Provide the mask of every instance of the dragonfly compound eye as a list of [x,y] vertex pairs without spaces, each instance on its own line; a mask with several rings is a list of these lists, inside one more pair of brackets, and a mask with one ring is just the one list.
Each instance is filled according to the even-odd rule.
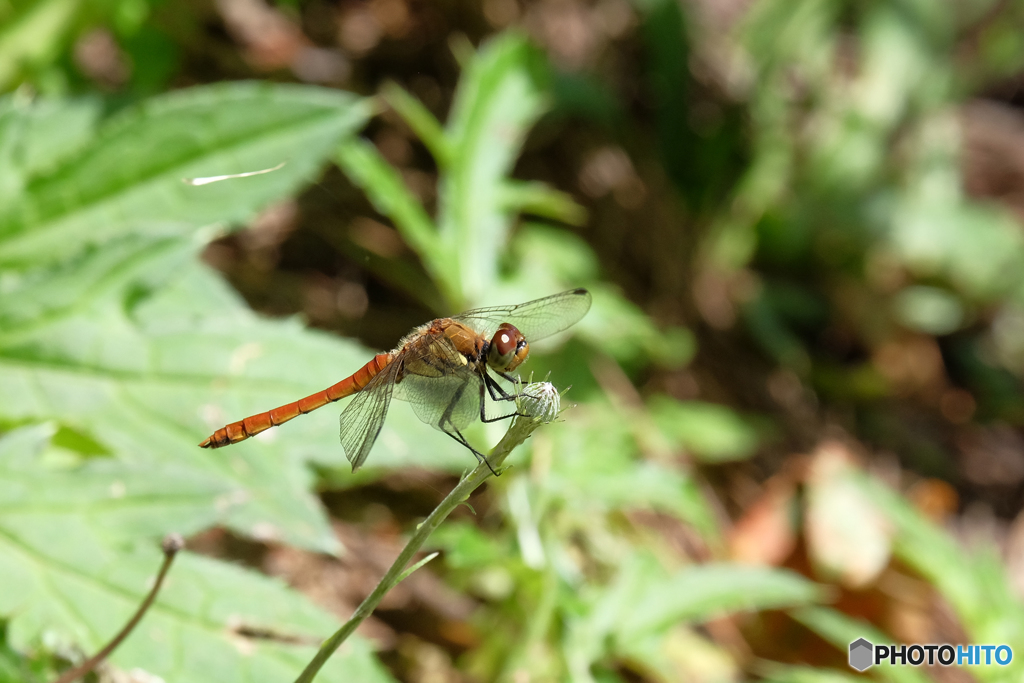
[[487,361],[489,366],[493,369],[500,372],[507,372],[513,370],[525,360],[528,353],[528,344],[518,329],[509,323],[503,323],[494,334],[489,347]]

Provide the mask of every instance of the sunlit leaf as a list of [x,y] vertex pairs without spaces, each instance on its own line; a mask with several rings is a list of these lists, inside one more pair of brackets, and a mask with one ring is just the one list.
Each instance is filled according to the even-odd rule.
[[[335,143],[364,123],[370,111],[366,102],[346,93],[319,88],[251,83],[228,83],[170,93],[130,109],[100,125],[87,146],[55,168],[44,170],[29,178],[19,199],[0,206],[0,264],[23,265],[66,258],[85,246],[135,232],[187,236],[206,224],[239,222],[253,217],[256,211],[293,192],[317,172]],[[182,179],[240,173],[274,167],[282,162],[286,165],[274,173],[198,187],[186,185]]]
[[[251,313],[215,274],[195,260],[194,247],[171,238],[160,241],[121,240],[63,267],[25,278],[0,299],[0,416],[9,421],[53,420],[87,436],[124,461],[139,463],[180,463],[239,490],[217,504],[219,519],[246,535],[279,539],[330,552],[337,547],[317,502],[308,492],[313,480],[305,462],[346,466],[337,435],[337,408],[326,408],[245,443],[214,451],[198,449],[198,442],[221,425],[321,390],[362,366],[373,354],[357,345],[304,329],[295,321],[268,322]],[[411,416],[407,407],[387,423],[369,465],[408,463],[465,466],[464,452]]]
[[568,195],[553,189],[542,183],[532,182],[506,182],[502,192],[502,203],[509,210],[562,221],[574,225],[581,225],[586,222],[587,215],[586,210]]
[[[46,632],[49,638],[91,652],[97,650],[119,630],[143,599],[160,564],[159,537],[172,527],[188,533],[211,522],[210,498],[230,492],[184,467],[92,462],[74,470],[56,471],[42,467],[37,456],[49,440],[47,429],[36,428],[12,433],[0,440],[0,570],[5,579],[0,595],[0,613],[11,616],[7,637],[14,649],[27,650]],[[318,641],[335,627],[335,621],[274,580],[225,564],[184,553],[175,563],[157,601],[134,632],[113,654],[112,663],[125,670],[139,668],[168,680],[217,681],[274,681],[293,678],[313,652]],[[365,644],[357,640],[324,670],[325,680],[390,681]]]
[[954,296],[937,288],[918,286],[907,288],[900,292],[894,302],[896,316],[909,327],[926,333],[938,335],[948,334],[956,330],[962,323],[964,316],[963,306]]
[[31,178],[57,166],[62,160],[74,155],[78,150],[89,142],[101,112],[101,102],[94,97],[71,101],[43,99],[36,100],[16,95],[0,98],[0,198],[4,203],[21,201],[20,195]]

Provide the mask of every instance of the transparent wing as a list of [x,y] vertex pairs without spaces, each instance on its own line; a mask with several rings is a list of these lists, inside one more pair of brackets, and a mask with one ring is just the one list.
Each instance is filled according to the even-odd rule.
[[423,422],[442,431],[461,430],[480,418],[480,378],[471,372],[460,372],[439,377],[426,377],[414,375],[406,375],[396,387],[396,398],[410,402],[416,415]]
[[342,446],[354,472],[364,463],[383,425],[391,399],[397,374],[401,364],[396,359],[370,381],[366,387],[355,395],[340,416],[340,434]]
[[575,289],[517,305],[491,307],[472,310],[453,317],[453,319],[464,323],[485,337],[490,338],[502,323],[510,323],[520,330],[529,343],[558,333],[573,325],[585,316],[591,305],[591,295],[586,289]]

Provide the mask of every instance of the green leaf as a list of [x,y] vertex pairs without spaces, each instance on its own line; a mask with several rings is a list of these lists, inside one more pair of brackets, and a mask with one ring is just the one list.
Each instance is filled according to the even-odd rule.
[[[124,542],[161,536],[173,530],[183,534],[193,534],[216,522],[215,500],[232,496],[235,492],[223,482],[190,468],[172,463],[141,466],[101,460],[70,469],[46,469],[36,464],[37,455],[53,433],[52,427],[42,425],[32,428],[22,428],[0,439],[0,519],[5,526],[5,540],[44,549],[51,545],[63,552],[87,551],[96,538],[95,526],[103,529],[102,539]],[[18,596],[16,590],[7,599]]]
[[[517,230],[510,246],[510,251],[517,265],[516,272],[509,286],[530,296],[535,293],[540,296],[559,289],[566,282],[581,284],[589,284],[598,280],[599,267],[598,260],[589,246],[582,238],[567,231],[550,225],[525,220]],[[594,311],[590,311],[584,321],[589,320]]]
[[404,570],[395,581],[395,585],[403,581],[417,570],[421,568],[434,559],[439,555],[439,552],[433,552],[413,564]]
[[8,628],[6,622],[0,622],[0,683],[42,683],[57,679],[61,666],[56,656],[40,647],[34,647],[29,653],[22,653],[15,650],[8,643],[7,632]]
[[499,538],[483,533],[476,525],[451,519],[447,524],[441,526],[432,534],[427,544],[427,548],[439,548],[444,550],[444,564],[453,569],[477,569],[507,560],[510,554],[509,550],[501,544]]
[[[23,266],[66,258],[85,246],[132,233],[187,236],[203,225],[245,221],[271,202],[291,194],[314,176],[338,140],[361,126],[369,114],[369,104],[349,94],[321,88],[240,82],[188,89],[151,99],[101,124],[87,147],[58,167],[29,178],[20,199],[0,205],[0,264]],[[186,185],[182,179],[248,172],[274,167],[284,162],[284,166],[276,172],[200,186]]]
[[615,288],[603,283],[598,283],[589,287],[594,299],[593,308],[580,324],[581,335],[622,363],[640,363],[644,367],[653,362],[669,368],[681,367],[690,361],[696,352],[696,338],[687,328],[675,327],[662,330],[634,304],[628,300]]
[[652,362],[671,367],[678,367],[689,361],[696,351],[696,340],[689,331],[680,327],[661,330],[633,303],[625,299],[617,289],[600,281],[598,261],[589,245],[580,237],[570,232],[548,225],[526,221],[519,227],[509,249],[516,265],[512,276],[495,289],[539,297],[564,288],[568,284],[588,287],[595,302],[587,316],[573,329],[603,351],[623,363],[641,363],[645,366]]
[[790,571],[761,567],[748,567],[731,564],[721,563],[689,567],[666,579],[650,582],[636,595],[628,613],[624,614],[616,629],[621,637],[627,639],[636,637],[646,631],[662,629],[679,622],[705,621],[714,617],[739,611],[752,611],[792,607],[822,600],[826,595],[821,587]]
[[738,611],[773,609],[798,606],[821,600],[825,595],[821,587],[792,572],[762,567],[746,567],[723,563],[687,567],[667,577],[659,562],[645,553],[631,553],[617,562],[615,576],[609,585],[588,584],[580,587],[578,614],[566,614],[568,632],[564,642],[568,667],[578,676],[607,652],[609,639],[617,652],[637,652],[652,649],[652,638],[663,637],[679,625],[704,621]]
[[580,205],[568,194],[555,190],[540,182],[525,182],[507,181],[502,188],[502,204],[510,212],[520,212],[557,220],[573,225],[583,225],[587,218],[586,209]]
[[433,272],[444,272],[446,279],[446,291],[460,292],[459,305],[469,301],[478,301],[497,280],[498,265],[508,239],[512,216],[503,201],[503,184],[515,161],[528,131],[548,106],[549,77],[543,57],[518,33],[506,32],[484,44],[467,65],[457,90],[446,132],[453,155],[440,184],[438,224],[446,262],[434,265]]
[[95,98],[70,101],[62,100],[32,100],[27,97],[17,95],[0,98],[0,200],[5,204],[20,201],[20,194],[31,177],[49,171],[89,142],[94,132],[100,113],[101,102]]
[[[444,131],[422,104],[394,83],[384,86],[383,97],[399,112],[435,156],[440,170],[437,228],[428,217],[419,201],[407,190],[397,170],[388,165],[371,144],[358,140],[346,141],[339,150],[338,163],[355,184],[367,191],[377,210],[390,218],[420,259],[451,307],[460,308],[469,303],[483,303],[506,289],[522,290],[518,287],[503,287],[498,278],[513,220],[520,211],[581,225],[586,219],[586,211],[569,196],[536,182],[517,182],[508,178],[529,129],[547,108],[550,75],[542,55],[519,33],[509,31],[484,43],[475,54],[467,43],[456,43],[464,70],[448,124]],[[564,280],[549,288],[530,287],[539,297],[566,286]],[[545,276],[542,281],[559,279]]]
[[[46,445],[46,429],[17,431],[0,440],[0,572],[0,613],[12,615],[7,636],[13,649],[26,651],[47,632],[49,638],[93,653],[120,630],[145,596],[162,558],[156,542],[145,543],[178,519],[185,534],[210,521],[209,499],[222,491],[182,470],[97,461],[67,472],[44,468],[35,454]],[[312,654],[318,641],[336,627],[335,621],[277,581],[217,561],[183,553],[178,556],[155,604],[125,642],[112,654],[112,663],[125,670],[140,667],[167,680],[242,682],[290,680]],[[333,659],[324,680],[390,681],[363,641],[354,641],[352,647]]]
[[698,634],[695,629],[679,626],[663,634],[656,634],[646,638],[617,643],[616,653],[621,660],[627,661],[643,675],[645,680],[662,681],[734,681],[743,680],[737,660],[724,646]]
[[[213,477],[237,493],[217,502],[218,520],[246,535],[280,539],[322,551],[332,552],[338,547],[317,500],[308,493],[313,478],[305,463],[311,460],[348,468],[337,435],[337,409],[328,408],[241,444],[210,452],[195,445],[221,425],[302,397],[340,380],[371,358],[373,353],[355,344],[303,329],[296,321],[266,321],[253,314],[213,271],[195,261],[195,247],[170,238],[163,240],[123,239],[60,267],[24,276],[0,297],[0,420],[8,422],[51,420],[84,436],[127,463],[176,463]],[[408,462],[459,469],[465,465],[465,453],[421,423],[403,403],[383,430],[369,465],[378,467]]]
[[420,101],[395,82],[387,82],[382,89],[382,95],[385,100],[405,121],[430,151],[439,167],[446,168],[451,162],[451,151],[442,126]]

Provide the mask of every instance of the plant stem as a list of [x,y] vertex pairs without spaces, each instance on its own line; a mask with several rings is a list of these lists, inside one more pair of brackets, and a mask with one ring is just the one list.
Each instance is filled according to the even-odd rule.
[[181,536],[177,534],[170,534],[163,540],[162,547],[164,554],[164,559],[152,588],[133,616],[117,635],[102,649],[95,655],[81,664],[63,673],[54,683],[71,683],[92,671],[98,665],[109,656],[132,631],[142,618],[154,601],[177,553],[185,545]]
[[[398,583],[405,568],[420,549],[432,532],[491,475],[491,468],[498,470],[514,449],[520,445],[542,424],[551,421],[558,411],[558,394],[549,383],[538,383],[529,386],[524,392],[540,400],[519,402],[519,409],[529,415],[516,417],[501,441],[493,448],[488,458],[490,466],[482,462],[464,478],[418,527],[396,559],[375,588],[359,606],[348,621],[335,633],[323,643],[317,653],[298,677],[294,683],[311,683],[321,668],[339,647],[374,610],[388,591]],[[554,409],[544,399],[554,402]]]

